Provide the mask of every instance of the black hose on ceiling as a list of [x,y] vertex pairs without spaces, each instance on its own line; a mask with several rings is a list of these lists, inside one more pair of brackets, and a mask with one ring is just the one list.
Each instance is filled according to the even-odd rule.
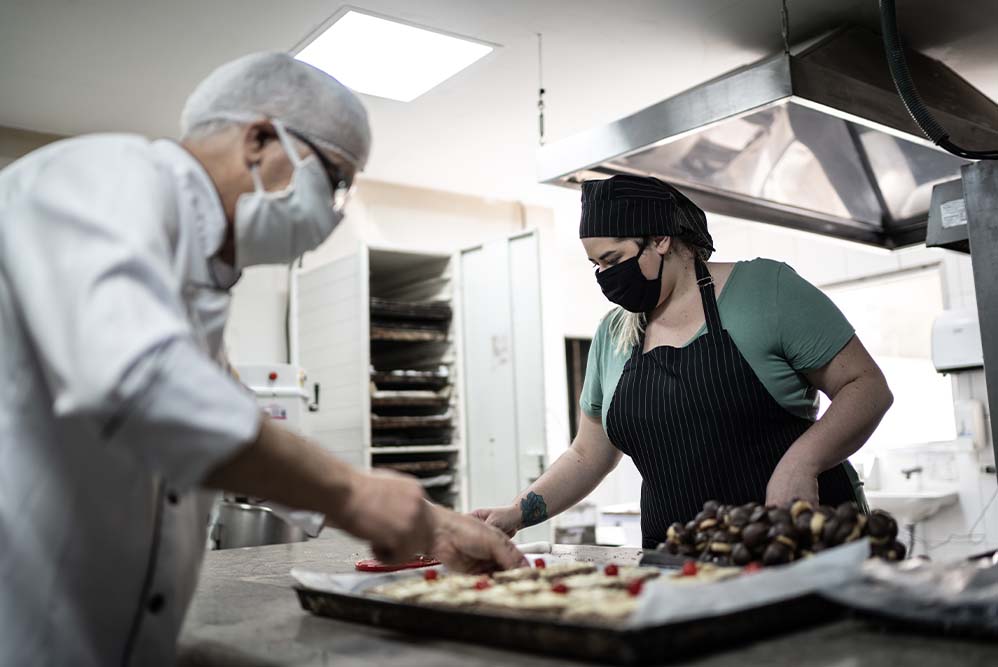
[[936,120],[919,95],[911,76],[904,53],[897,24],[894,0],[880,0],[881,24],[886,57],[894,84],[906,109],[924,134],[937,145],[953,154],[966,159],[998,159],[998,151],[974,151],[962,148],[951,141],[947,132]]

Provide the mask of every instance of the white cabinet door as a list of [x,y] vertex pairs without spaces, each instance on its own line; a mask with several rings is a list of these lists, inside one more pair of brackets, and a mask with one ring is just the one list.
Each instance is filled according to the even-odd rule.
[[[460,282],[467,464],[470,507],[477,508],[507,503],[536,478],[546,465],[544,382],[543,372],[539,256],[539,240],[536,232],[530,232],[463,251],[460,255]],[[549,523],[520,532],[518,541],[550,540],[551,529]]]
[[298,274],[298,327],[300,363],[308,374],[308,391],[317,382],[320,387],[318,411],[309,413],[309,431],[313,438],[327,450],[358,467],[367,468],[369,464],[366,447],[369,425],[368,281],[367,252],[361,251]]

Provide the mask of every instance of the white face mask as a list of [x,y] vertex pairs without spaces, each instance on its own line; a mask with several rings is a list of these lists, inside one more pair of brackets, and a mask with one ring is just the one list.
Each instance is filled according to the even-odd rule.
[[294,168],[291,181],[283,191],[271,192],[264,190],[256,164],[250,168],[254,184],[254,192],[241,194],[237,201],[235,216],[236,269],[241,270],[249,266],[264,264],[286,264],[319,245],[331,234],[343,217],[342,206],[335,204],[329,178],[315,154],[302,159],[296,150],[289,134],[280,122],[272,121],[278,137]]

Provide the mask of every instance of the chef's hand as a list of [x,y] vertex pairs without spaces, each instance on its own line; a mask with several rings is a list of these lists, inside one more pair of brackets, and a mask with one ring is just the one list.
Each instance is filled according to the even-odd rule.
[[430,554],[452,569],[469,573],[484,573],[529,565],[524,556],[499,529],[489,526],[470,516],[459,514],[441,507],[427,505],[433,509],[436,520],[434,542]]
[[817,475],[814,471],[785,465],[781,462],[775,469],[767,485],[766,504],[772,506],[784,506],[798,499],[805,500],[817,507],[819,499]]
[[511,505],[502,507],[478,509],[473,511],[470,515],[488,524],[497,528],[508,536],[512,538],[522,526],[522,513],[520,509],[514,505]]
[[396,563],[409,560],[417,554],[429,552],[434,543],[437,521],[431,505],[425,500],[422,486],[413,478],[385,471],[376,471],[369,473],[351,471],[346,501],[334,525],[359,538],[370,542],[375,557],[386,563]]

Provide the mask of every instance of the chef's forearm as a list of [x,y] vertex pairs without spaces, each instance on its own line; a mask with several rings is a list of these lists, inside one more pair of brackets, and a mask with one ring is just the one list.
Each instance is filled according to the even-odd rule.
[[841,463],[861,448],[875,430],[893,402],[893,397],[882,376],[862,376],[844,385],[835,396],[826,412],[786,453],[779,465],[797,470],[804,474],[817,475]]
[[520,512],[521,528],[538,524],[573,506],[589,495],[616,465],[620,457],[616,450],[605,450],[601,447],[588,447],[582,437],[577,437],[573,445],[552,464],[536,481],[515,499],[513,504]]
[[600,473],[572,448],[563,454],[532,484],[522,493],[514,499],[513,504],[520,512],[521,527],[527,527],[541,523],[569,508],[581,500],[593,490],[606,473]]
[[347,464],[337,459],[317,445],[265,419],[262,423],[257,438],[233,457],[215,468],[204,481],[205,486],[256,497],[267,498],[291,507],[325,513],[329,523],[336,524],[356,478],[356,472]]

